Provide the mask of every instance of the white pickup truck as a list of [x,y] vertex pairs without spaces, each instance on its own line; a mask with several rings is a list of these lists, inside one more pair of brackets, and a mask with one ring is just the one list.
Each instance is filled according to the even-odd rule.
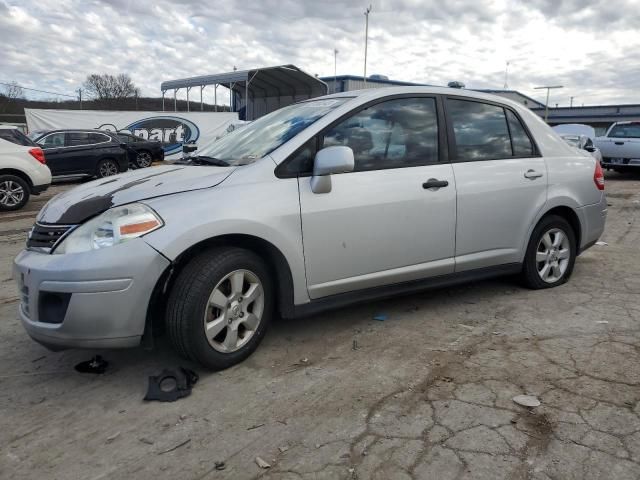
[[640,122],[634,121],[627,121],[623,122],[616,122],[610,127],[604,136],[598,137],[594,140],[595,145],[601,150],[603,158],[602,166],[606,168],[621,172],[636,169],[640,169]]

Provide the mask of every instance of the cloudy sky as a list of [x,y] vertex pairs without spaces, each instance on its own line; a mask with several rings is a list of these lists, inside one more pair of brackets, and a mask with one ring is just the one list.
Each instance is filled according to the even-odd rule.
[[[89,73],[129,73],[145,95],[160,95],[159,84],[164,80],[247,68],[292,63],[315,75],[332,76],[334,72],[333,49],[339,49],[336,73],[362,75],[364,51],[364,11],[369,3],[331,0],[257,0],[253,2],[188,0],[155,0],[151,2],[124,0],[0,0],[0,82],[16,81],[24,86],[73,94]],[[508,87],[544,101],[543,94],[532,87],[559,83],[566,88],[554,92],[550,104],[568,105],[570,96],[575,96],[574,104],[640,103],[640,0],[372,0],[373,10],[370,16],[368,74],[380,73],[395,79],[440,85],[456,79],[473,88],[503,88],[505,80],[505,64],[509,61]]]

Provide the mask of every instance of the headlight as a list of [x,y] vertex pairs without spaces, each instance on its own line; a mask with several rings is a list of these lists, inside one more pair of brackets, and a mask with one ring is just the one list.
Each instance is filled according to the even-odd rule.
[[150,207],[139,203],[134,203],[113,208],[79,226],[68,235],[55,249],[52,253],[59,254],[85,252],[113,246],[149,233],[163,226],[163,221]]

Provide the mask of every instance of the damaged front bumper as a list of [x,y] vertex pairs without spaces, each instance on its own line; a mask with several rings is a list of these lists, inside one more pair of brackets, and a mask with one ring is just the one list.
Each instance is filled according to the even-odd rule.
[[139,238],[122,244],[103,249],[80,253],[58,255],[24,250],[14,260],[14,278],[18,285],[20,296],[19,314],[24,328],[33,339],[51,349],[58,350],[68,348],[116,348],[133,347],[139,345],[144,330],[147,310],[152,292],[158,280],[171,262]]

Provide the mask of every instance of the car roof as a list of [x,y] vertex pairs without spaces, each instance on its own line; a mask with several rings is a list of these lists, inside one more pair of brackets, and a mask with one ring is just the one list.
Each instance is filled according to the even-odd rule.
[[12,129],[10,130],[18,129],[18,127],[17,126],[9,125],[0,125],[0,129]]

